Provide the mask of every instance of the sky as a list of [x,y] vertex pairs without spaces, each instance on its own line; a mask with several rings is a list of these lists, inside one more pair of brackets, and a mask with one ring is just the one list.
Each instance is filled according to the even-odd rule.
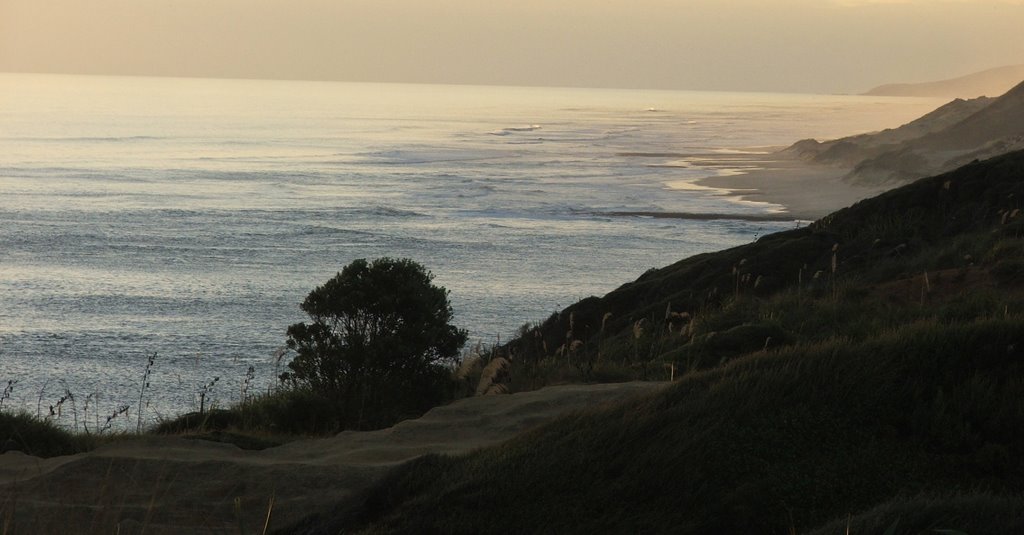
[[857,93],[883,83],[926,81],[948,78],[992,67],[1024,63],[1024,0],[0,0],[0,71],[469,84],[838,93]]

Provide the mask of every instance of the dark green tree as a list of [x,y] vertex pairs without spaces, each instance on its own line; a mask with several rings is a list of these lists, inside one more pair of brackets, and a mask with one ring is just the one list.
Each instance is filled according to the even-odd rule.
[[400,418],[419,413],[444,400],[449,388],[447,371],[443,364],[455,358],[468,337],[467,333],[450,324],[453,314],[446,289],[432,284],[432,275],[420,264],[408,259],[381,258],[370,262],[364,259],[355,260],[334,277],[308,294],[301,307],[310,317],[311,323],[299,323],[289,327],[287,345],[296,354],[282,380],[328,398],[338,404],[344,427],[370,427],[389,424]]

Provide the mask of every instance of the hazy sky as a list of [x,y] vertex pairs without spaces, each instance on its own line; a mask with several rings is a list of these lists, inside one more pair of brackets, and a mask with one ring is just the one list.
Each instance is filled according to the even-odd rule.
[[823,92],[858,92],[880,83],[941,79],[1000,65],[1024,63],[1024,0],[283,0],[0,0],[0,71],[55,72],[454,83]]

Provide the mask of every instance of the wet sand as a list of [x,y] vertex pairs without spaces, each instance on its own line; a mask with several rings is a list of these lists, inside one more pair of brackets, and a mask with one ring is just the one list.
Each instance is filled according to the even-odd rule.
[[842,168],[810,164],[784,154],[772,153],[768,154],[712,154],[691,158],[692,165],[722,170],[723,175],[705,177],[692,182],[697,186],[724,190],[726,195],[733,196],[745,201],[765,202],[783,206],[785,215],[792,220],[815,220],[863,199],[874,196],[890,188],[885,186],[864,187],[848,184],[840,179],[849,171]]

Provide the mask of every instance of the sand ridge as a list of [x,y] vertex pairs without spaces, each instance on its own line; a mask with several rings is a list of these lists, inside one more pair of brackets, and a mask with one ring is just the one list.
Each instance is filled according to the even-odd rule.
[[387,429],[365,432],[344,432],[330,438],[301,440],[262,451],[244,451],[232,445],[173,437],[147,436],[108,444],[88,453],[42,460],[13,451],[0,456],[0,522],[13,521],[12,533],[62,533],[74,525],[75,531],[135,533],[188,533],[261,532],[270,508],[272,528],[286,526],[314,512],[324,510],[351,493],[366,487],[396,464],[430,453],[460,454],[509,439],[519,433],[569,412],[661,389],[666,383],[635,382],[615,384],[554,386],[531,392],[465,399],[433,409],[419,419],[405,421]]

